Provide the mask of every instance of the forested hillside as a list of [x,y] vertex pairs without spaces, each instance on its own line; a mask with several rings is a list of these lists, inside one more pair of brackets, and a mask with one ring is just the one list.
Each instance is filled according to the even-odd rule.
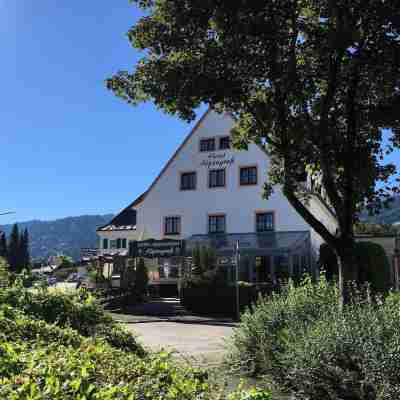
[[[42,258],[61,253],[71,256],[75,259],[79,258],[81,248],[86,247],[96,247],[96,228],[109,222],[113,215],[108,213],[107,215],[86,215],[66,218],[49,221],[44,221],[36,220],[18,223],[20,229],[28,228],[30,239],[30,250],[32,258]],[[9,236],[11,231],[12,225],[4,225],[0,227]]]

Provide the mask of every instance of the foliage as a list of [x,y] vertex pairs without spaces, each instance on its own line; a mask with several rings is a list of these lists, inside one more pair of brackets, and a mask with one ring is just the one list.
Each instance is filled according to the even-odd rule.
[[9,242],[7,245],[5,234],[0,239],[0,250],[1,254],[5,255],[8,261],[10,267],[10,271],[18,274],[22,272],[22,270],[30,267],[29,242],[29,235],[27,229],[26,229],[20,234],[19,228],[17,224],[14,224],[9,238]]
[[61,255],[57,257],[60,259],[59,260],[59,264],[58,269],[69,269],[74,267],[74,263],[72,258],[66,255]]
[[6,237],[5,233],[0,231],[0,257],[7,259],[7,252],[8,254],[7,248],[7,244]]
[[292,330],[296,331],[316,320],[323,314],[328,315],[334,313],[338,303],[337,291],[335,286],[327,282],[323,275],[317,284],[313,284],[310,277],[305,278],[297,288],[291,282],[282,294],[275,293],[268,297],[260,298],[256,304],[241,315],[241,322],[232,337],[232,349],[228,360],[232,369],[248,374],[270,373],[279,369],[279,362],[278,355],[285,350],[287,333]]
[[273,400],[270,392],[265,390],[261,389],[255,387],[248,390],[244,390],[239,386],[238,390],[228,396],[228,400]]
[[0,257],[0,287],[4,287],[8,286],[10,278],[9,267],[9,266],[6,259],[2,257]]
[[[400,24],[397,1],[387,1],[269,0],[257,2],[224,0],[195,2],[191,0],[134,0],[144,11],[144,15],[128,32],[129,42],[143,54],[133,72],[121,71],[107,81],[107,88],[132,105],[150,99],[160,108],[185,120],[192,121],[199,106],[205,104],[219,112],[224,112],[234,116],[233,143],[236,148],[245,149],[249,143],[257,143],[271,159],[264,195],[270,196],[274,186],[279,185],[290,203],[309,225],[338,253],[341,267],[351,267],[354,238],[353,225],[365,204],[371,212],[377,212],[397,188],[395,179],[390,179],[396,172],[396,166],[383,158],[400,147],[399,91],[398,84],[400,73]],[[337,217],[338,230],[334,233],[305,202],[315,195],[322,197]],[[389,141],[382,141],[385,128]],[[339,268],[342,279],[347,275]],[[306,175],[309,179],[305,186]]]
[[[355,267],[352,272],[352,276],[354,280],[360,283],[368,283],[373,291],[381,292],[387,290],[390,285],[390,272],[391,268],[390,263],[383,247],[379,244],[367,241],[360,241],[355,244],[354,251]],[[335,255],[328,245],[322,244],[320,248],[320,258],[319,262],[321,267],[325,270],[329,279],[338,276],[338,271],[337,260]]]
[[395,236],[398,235],[399,231],[399,226],[395,225],[385,224],[376,224],[372,223],[358,222],[355,226],[355,233],[358,234],[365,234],[379,236],[391,235]]
[[193,260],[193,267],[192,274],[201,276],[205,274],[206,272],[214,269],[216,265],[216,252],[215,248],[202,246],[201,247],[197,245],[194,249],[192,254]]
[[46,290],[30,291],[19,286],[0,290],[0,398],[15,400],[81,399],[104,400],[122,399],[131,400],[135,399],[152,400],[158,398],[173,400],[211,399],[210,388],[206,381],[207,375],[201,370],[177,365],[167,353],[146,353],[131,334],[121,328],[108,317],[104,313],[90,296],[79,295]]
[[339,399],[372,400],[397,398],[400,391],[400,371],[398,367],[400,360],[400,295],[392,293],[384,298],[373,298],[370,292],[353,287],[351,301],[341,311],[338,306],[338,290],[336,286],[322,278],[319,283],[313,284],[309,281],[304,282],[298,287],[290,287],[287,292],[259,302],[253,310],[245,313],[239,326],[233,336],[233,348],[229,361],[232,368],[239,368],[244,372],[256,374],[269,374],[275,383],[299,400]]

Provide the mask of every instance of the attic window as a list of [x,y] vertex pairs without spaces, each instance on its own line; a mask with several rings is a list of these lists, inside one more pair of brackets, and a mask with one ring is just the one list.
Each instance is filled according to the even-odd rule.
[[201,139],[200,142],[200,151],[202,152],[215,151],[215,139],[213,138],[209,138],[205,139]]

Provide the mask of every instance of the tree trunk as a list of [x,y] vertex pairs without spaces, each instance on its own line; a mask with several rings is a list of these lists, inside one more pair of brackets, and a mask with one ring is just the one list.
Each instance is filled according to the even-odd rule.
[[337,258],[339,281],[340,302],[340,306],[342,309],[344,305],[350,303],[351,286],[351,282],[357,281],[357,268],[354,251],[354,246],[350,246],[345,249],[341,251],[336,251]]

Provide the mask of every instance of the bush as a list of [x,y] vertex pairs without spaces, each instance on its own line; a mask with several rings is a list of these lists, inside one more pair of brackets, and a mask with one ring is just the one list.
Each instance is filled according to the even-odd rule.
[[[364,242],[357,242],[354,249],[355,259],[354,271],[350,274],[360,283],[368,282],[372,290],[378,292],[382,292],[388,289],[390,285],[391,267],[384,249],[381,245],[371,242],[366,241]],[[334,276],[338,277],[338,267],[336,257],[334,253],[327,244],[322,244],[320,248],[320,265],[326,272],[328,279],[332,279]]]
[[29,318],[36,320],[42,320],[49,324],[54,324],[58,327],[63,328],[71,328],[81,335],[88,337],[101,337],[113,346],[124,350],[137,352],[141,354],[144,353],[143,348],[139,345],[131,334],[125,331],[106,314],[95,298],[91,295],[75,293],[68,293],[57,291],[44,290],[30,291],[20,287],[13,287],[0,291],[0,304],[8,305],[21,312]]
[[308,277],[296,288],[291,281],[282,294],[273,294],[269,297],[260,298],[256,305],[252,307],[242,314],[239,326],[234,331],[231,341],[232,347],[228,362],[233,370],[238,370],[243,373],[253,375],[280,372],[280,361],[278,355],[285,350],[287,336],[291,330],[301,329],[319,318],[321,314],[332,314],[336,308],[338,303],[337,289],[334,285],[329,284],[323,276],[316,285],[312,283],[311,278]]
[[315,285],[308,279],[298,287],[290,286],[285,292],[260,301],[252,310],[245,313],[232,338],[232,349],[228,361],[231,367],[247,373],[258,375],[268,374],[273,382],[300,400],[340,399],[362,400],[399,399],[400,390],[400,295],[391,293],[383,299],[377,298],[356,288],[352,291],[352,301],[341,310],[338,306],[338,291],[334,283],[329,283],[323,278]]
[[[82,306],[79,306],[79,297],[69,294],[53,293],[46,290],[30,292],[20,286],[0,291],[0,398],[12,400],[62,400],[89,399],[93,400],[134,399],[152,400],[157,399],[182,400],[211,399],[210,388],[206,381],[207,375],[201,370],[179,366],[165,353],[145,353],[135,341],[134,337],[114,323],[94,304],[91,298],[81,298]],[[89,337],[82,336],[77,329],[73,329],[68,321],[73,321],[79,327],[78,319],[83,318],[85,329],[80,329],[84,334],[93,329],[93,335]],[[60,319],[55,318],[55,313],[50,311],[52,305],[60,315]]]
[[288,340],[286,351],[281,357],[282,368],[285,378],[283,382],[290,389],[302,395],[298,398],[311,399],[340,399],[345,398],[357,400],[371,399],[398,399],[400,395],[400,310],[397,294],[397,301],[393,302],[389,297],[383,304],[366,304],[358,303],[347,307],[343,313],[337,313],[332,317],[324,316],[301,334],[297,333],[295,338]]

